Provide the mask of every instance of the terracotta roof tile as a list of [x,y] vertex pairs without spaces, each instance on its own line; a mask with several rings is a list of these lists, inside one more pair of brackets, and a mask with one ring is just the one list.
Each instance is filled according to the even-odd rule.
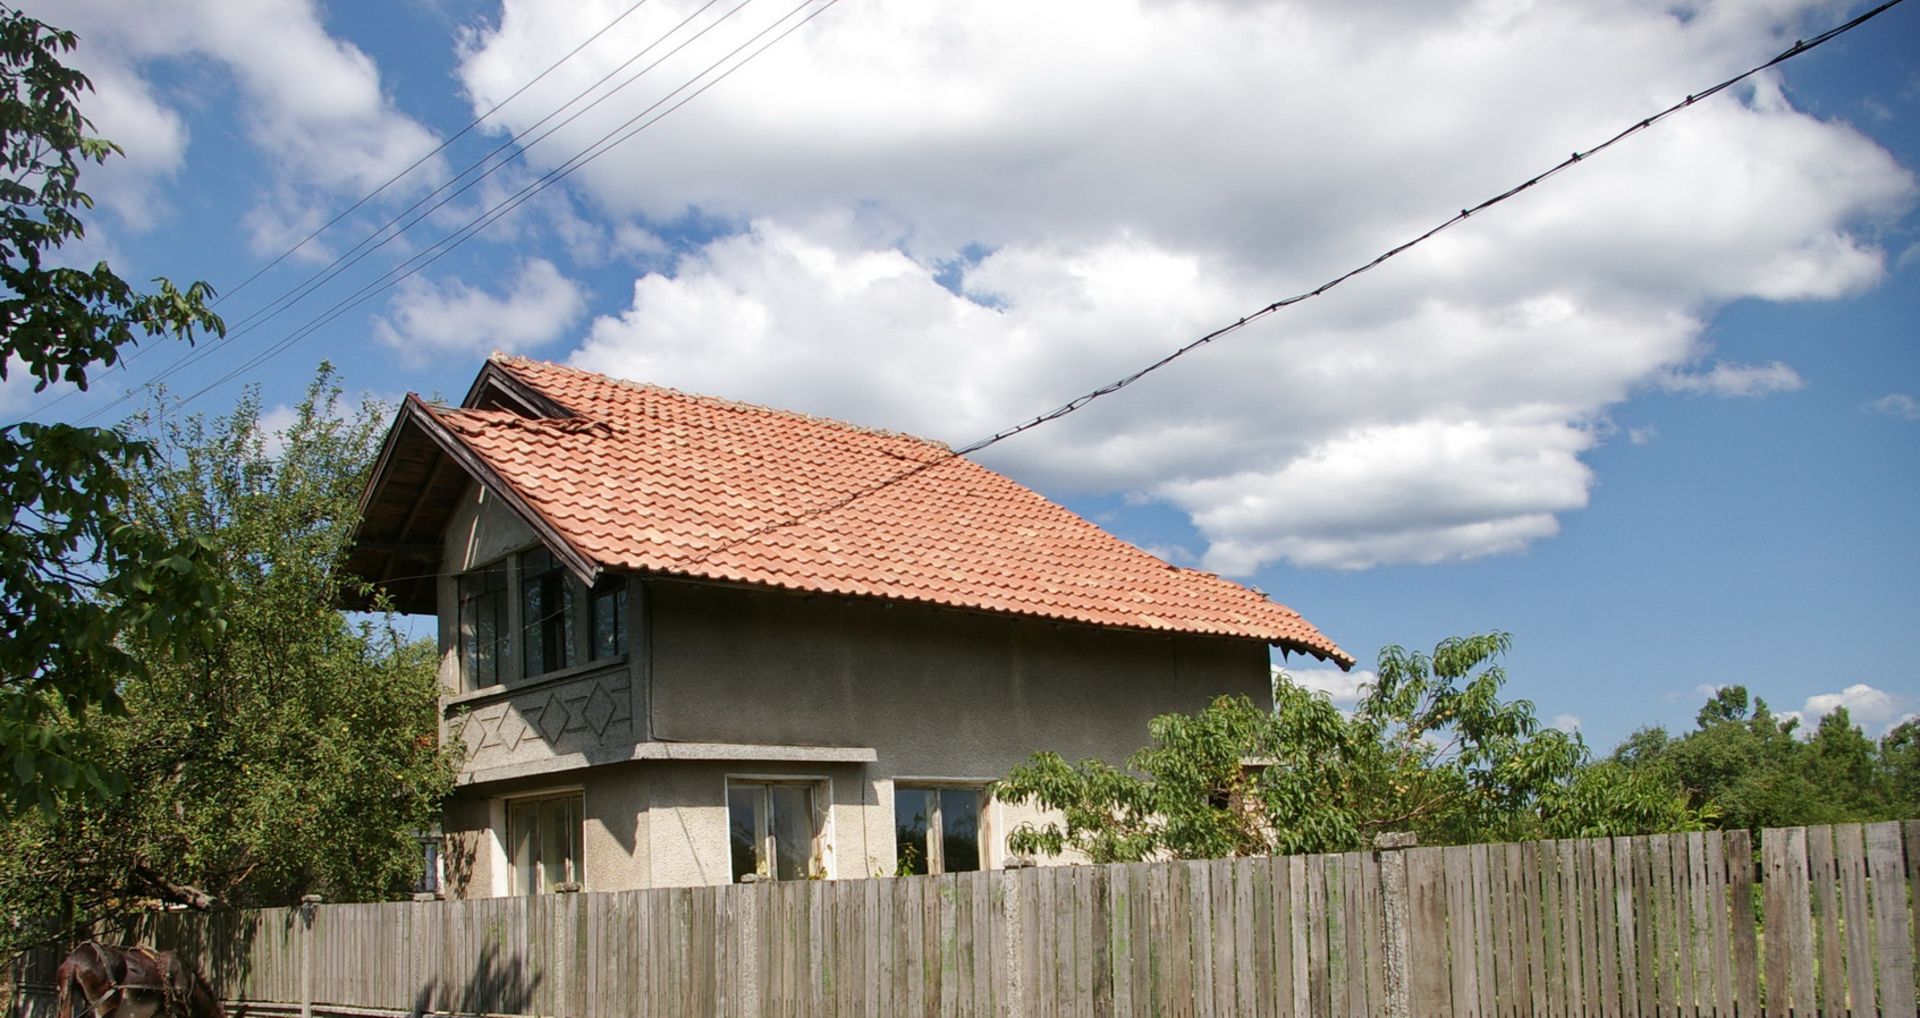
[[526,418],[506,411],[436,408],[432,414],[584,556],[604,566],[836,594],[882,597],[1120,627],[1256,638],[1346,665],[1353,659],[1293,610],[1213,574],[1175,567],[1133,546],[1018,483],[924,439],[758,406],[678,392],[527,359],[495,355],[493,364],[575,415],[569,418]]

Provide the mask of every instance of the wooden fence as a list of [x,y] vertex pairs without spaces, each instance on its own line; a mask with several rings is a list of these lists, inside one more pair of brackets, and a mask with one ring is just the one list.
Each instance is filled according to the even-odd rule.
[[1915,956],[1920,953],[1920,822],[1765,830],[1757,854],[1746,831],[1213,861],[1025,869],[932,877],[687,888],[469,901],[317,906],[222,915],[170,914],[151,922],[147,937],[198,958],[225,995],[254,1013],[564,1015],[946,1015],[1097,1016],[1380,1015],[1915,1015]]

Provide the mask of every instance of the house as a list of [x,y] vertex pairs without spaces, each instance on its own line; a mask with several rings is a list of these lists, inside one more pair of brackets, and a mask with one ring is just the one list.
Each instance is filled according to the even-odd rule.
[[457,409],[405,399],[366,488],[347,569],[385,589],[401,612],[438,615],[444,739],[465,747],[458,791],[444,814],[446,893],[482,897],[582,887],[597,890],[972,869],[1005,863],[1005,834],[1032,813],[986,800],[982,788],[1039,749],[1120,762],[1143,742],[1150,716],[1197,709],[1222,692],[1269,700],[1269,646],[1349,666],[1353,659],[1295,612],[1227,579],[1162,562],[1004,476],[917,438],[495,354]]

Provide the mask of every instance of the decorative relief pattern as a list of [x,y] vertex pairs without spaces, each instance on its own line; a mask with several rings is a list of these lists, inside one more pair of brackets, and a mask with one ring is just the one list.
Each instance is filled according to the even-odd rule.
[[462,742],[468,751],[463,769],[470,770],[530,761],[634,741],[630,674],[625,668],[550,684],[539,684],[522,692],[507,691],[498,698],[471,704],[469,709],[454,708],[445,721],[448,742]]

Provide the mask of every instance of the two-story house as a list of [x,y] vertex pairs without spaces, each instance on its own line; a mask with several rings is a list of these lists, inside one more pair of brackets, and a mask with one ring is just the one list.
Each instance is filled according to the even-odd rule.
[[1150,556],[1020,484],[923,439],[494,355],[458,409],[404,401],[365,492],[348,569],[386,589],[401,612],[438,615],[445,740],[465,746],[458,793],[445,812],[447,893],[471,896],[644,887],[972,869],[1003,864],[1006,832],[1029,815],[984,797],[982,788],[1039,749],[1119,762],[1142,744],[1152,715],[1197,709],[1222,692],[1269,701],[1269,646],[1349,666],[1353,659],[1293,611],[1244,586]]

